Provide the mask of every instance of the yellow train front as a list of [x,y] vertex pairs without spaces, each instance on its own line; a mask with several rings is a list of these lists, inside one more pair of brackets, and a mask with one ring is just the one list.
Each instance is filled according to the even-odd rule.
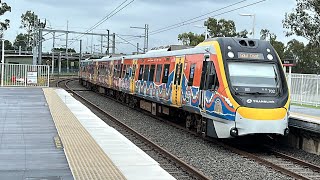
[[[280,59],[274,49],[269,42],[251,39],[229,38],[219,38],[208,40],[197,46],[206,46],[210,45],[214,46],[217,52],[217,61],[215,65],[218,70],[219,82],[223,89],[214,93],[204,92],[206,110],[202,115],[214,121],[207,120],[207,125],[206,134],[213,137],[226,138],[254,134],[269,134],[286,135],[289,133],[288,124],[288,114],[289,110],[290,96],[285,76]],[[210,110],[210,103],[212,107]]]
[[155,115],[184,122],[186,127],[206,136],[218,138],[228,138],[253,134],[272,134],[285,135],[289,134],[288,123],[288,114],[290,99],[288,88],[280,59],[274,49],[269,42],[254,39],[228,38],[220,38],[208,39],[194,48],[171,51],[164,51],[110,58],[106,57],[98,60],[87,60],[82,62],[81,83],[89,88],[99,90],[100,93],[104,93],[124,102],[135,108],[141,108]]

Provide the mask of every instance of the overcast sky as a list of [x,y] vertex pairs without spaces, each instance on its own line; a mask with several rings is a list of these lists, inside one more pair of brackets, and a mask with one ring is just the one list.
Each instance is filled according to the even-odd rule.
[[[145,31],[141,29],[130,29],[130,26],[144,26],[144,24],[149,24],[150,32],[216,10],[240,1],[236,0],[135,0],[128,6],[95,29],[94,32],[105,33],[108,28],[110,32],[122,35],[140,35]],[[7,18],[11,20],[10,29],[5,32],[5,38],[13,41],[18,33],[26,31],[19,29],[21,22],[20,16],[28,10],[33,11],[42,18],[49,20],[47,25],[54,29],[67,29],[67,20],[69,23],[69,30],[81,31],[85,31],[103,18],[124,1],[122,0],[42,0],[5,0],[12,8],[12,12],[6,14],[1,19]],[[260,30],[266,28],[277,35],[279,40],[286,42],[292,39],[285,37],[282,21],[286,12],[291,12],[295,5],[295,0],[267,0],[264,2],[228,13],[216,16],[218,14],[253,3],[259,0],[248,0],[226,9],[216,12],[204,17],[213,16],[218,19],[222,18],[232,20],[235,22],[238,31],[245,29],[252,30],[252,18],[248,17],[240,16],[239,13],[247,13],[256,15],[255,31],[255,37],[258,38]],[[149,48],[165,45],[174,44],[180,44],[177,39],[178,34],[191,31],[197,33],[204,33],[205,29],[196,26],[203,25],[203,21],[199,21],[194,23],[150,36],[149,43]],[[89,52],[91,51],[91,43],[96,44],[95,48],[101,50],[98,46],[100,39],[99,37],[83,36],[83,49]],[[135,51],[135,47],[128,44],[116,43],[116,52],[130,53]],[[45,42],[43,51],[49,51],[52,46],[52,39]],[[139,41],[141,48],[143,45],[143,38],[131,41],[134,45]],[[64,40],[56,40],[56,45],[60,46],[65,44]],[[78,42],[71,44],[74,48],[78,49]],[[49,39],[53,35],[48,35],[44,38]],[[131,37],[121,36],[127,40]],[[117,42],[124,42],[121,40],[117,37]],[[70,37],[75,38],[76,34]],[[125,3],[131,2],[129,0]]]

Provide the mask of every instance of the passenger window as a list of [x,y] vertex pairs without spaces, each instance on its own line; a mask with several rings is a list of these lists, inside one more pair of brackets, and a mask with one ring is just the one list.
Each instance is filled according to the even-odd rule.
[[126,69],[125,76],[125,78],[128,78],[129,76],[130,71],[131,67],[131,66],[128,65]]
[[217,90],[219,86],[219,83],[216,72],[214,65],[215,64],[211,61],[209,61],[207,65],[207,78],[206,89],[215,90]]
[[169,72],[170,64],[165,64],[164,67],[163,75],[162,79],[162,83],[167,83],[168,81]]
[[123,64],[119,65],[118,66],[118,71],[117,74],[118,72],[118,77],[121,78],[122,71],[123,67]]
[[158,64],[157,66],[156,75],[155,82],[160,82],[161,75],[162,69],[162,64]]
[[193,85],[194,77],[195,70],[196,64],[194,63],[195,64],[191,64],[190,68],[190,72],[189,77],[188,86],[192,86]]
[[149,77],[148,81],[152,81],[152,83],[154,79],[155,65],[151,65],[149,76]]
[[126,65],[123,65],[122,69],[121,78],[124,78],[125,76],[126,69]]
[[150,65],[145,65],[145,70],[143,76],[143,80],[146,81],[148,80],[149,68]]
[[117,77],[117,73],[118,65],[115,65],[114,68],[114,76]]
[[132,78],[135,79],[136,65],[137,64],[134,64],[132,70]]
[[139,75],[138,80],[142,80],[144,68],[144,65],[140,65],[139,71]]

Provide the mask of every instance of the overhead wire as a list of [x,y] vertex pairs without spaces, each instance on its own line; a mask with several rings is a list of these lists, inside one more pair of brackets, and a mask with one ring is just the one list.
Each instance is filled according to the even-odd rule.
[[[241,6],[233,9],[216,14],[215,15],[200,19],[197,19],[200,17],[206,16],[204,14],[200,16],[196,16],[198,17],[196,18],[192,18],[188,20],[178,23],[174,24],[176,25],[171,25],[164,28],[162,28],[152,31],[151,30],[149,35],[153,35],[157,34],[174,29],[191,24],[201,21],[206,20],[210,17],[214,17],[225,14],[241,9],[258,4],[268,0],[261,0],[252,3]],[[231,4],[231,5],[226,6],[214,11],[207,13],[205,14],[207,15],[212,13],[212,12],[216,12],[226,8],[231,7],[237,4],[245,2],[243,1],[239,1],[239,2]],[[131,39],[126,40],[128,41],[132,41],[140,38],[133,38]],[[194,20],[194,21],[189,22],[191,19]],[[196,19],[198,20],[195,20]]]
[[[178,23],[174,24],[161,28],[158,29],[153,31],[150,31],[150,33],[157,32],[155,31],[160,31],[164,29],[171,28],[171,27],[183,24],[196,19],[203,17],[216,12],[226,9],[231,7],[242,3],[248,0],[242,0],[240,1],[239,1],[235,3],[233,3],[229,5],[225,6],[221,8],[219,8],[204,14],[191,18]],[[135,40],[140,38],[132,38],[127,40],[130,41]]]
[[[262,0],[249,4],[236,8],[220,13],[213,15],[215,16],[211,16],[209,17],[214,17],[225,14],[241,9],[254,5],[261,3],[265,1],[268,1],[266,0]],[[193,21],[186,23],[173,27],[169,28],[159,31],[153,32],[152,34],[152,32],[148,35],[152,35],[160,33],[171,30],[172,29],[179,28],[179,27],[195,23],[196,22],[202,21],[207,19],[208,18],[205,18],[201,19]]]
[[[129,0],[125,0],[112,11],[102,19],[94,25],[87,30],[86,29],[86,33],[87,33],[93,30],[99,26],[107,20],[109,19],[125,8],[129,5],[135,1],[136,0],[131,0],[130,2],[125,5],[124,4]],[[85,35],[80,35],[75,38],[78,39],[84,36]]]
[[143,49],[137,47],[139,46],[135,45],[132,43],[128,41],[120,36],[116,34],[117,37],[126,42],[126,43],[131,45],[139,49],[139,50],[143,51]]

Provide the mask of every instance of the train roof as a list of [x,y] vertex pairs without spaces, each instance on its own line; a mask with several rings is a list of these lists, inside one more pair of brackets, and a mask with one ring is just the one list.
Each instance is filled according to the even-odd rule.
[[161,57],[176,56],[192,54],[203,54],[208,53],[215,54],[216,52],[213,46],[199,46],[201,47],[196,47],[188,49],[177,50],[173,51],[164,51],[150,52],[145,54],[131,55],[124,56],[120,57],[110,57],[112,58],[104,57],[103,58],[93,61],[108,61],[126,59],[137,59],[146,58]]

